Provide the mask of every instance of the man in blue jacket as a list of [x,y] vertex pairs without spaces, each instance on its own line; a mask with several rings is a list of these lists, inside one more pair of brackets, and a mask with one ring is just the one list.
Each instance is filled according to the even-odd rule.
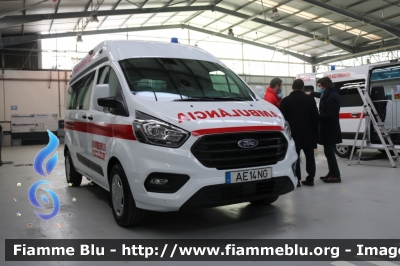
[[337,90],[334,87],[331,79],[327,77],[323,77],[317,81],[317,85],[319,93],[311,92],[311,96],[320,98],[319,111],[320,124],[319,143],[324,146],[324,153],[327,159],[329,171],[327,175],[320,178],[326,183],[341,183],[341,176],[334,151],[336,147],[336,144],[342,143],[340,123],[339,124],[340,97]]

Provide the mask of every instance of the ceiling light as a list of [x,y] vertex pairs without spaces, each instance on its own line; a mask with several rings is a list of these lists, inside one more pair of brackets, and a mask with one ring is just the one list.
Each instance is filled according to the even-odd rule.
[[99,23],[99,21],[97,17],[97,14],[93,14],[91,18],[91,22],[94,22]]
[[83,42],[82,35],[78,35],[77,38],[77,42]]
[[325,37],[325,42],[323,43],[328,44],[332,43],[331,42],[331,39],[330,41],[329,37]]
[[280,16],[278,12],[278,9],[274,7],[272,10],[272,16],[271,17],[272,19],[276,19],[280,18]]
[[287,55],[287,51],[283,49],[282,51],[282,55]]
[[230,28],[227,35],[229,38],[233,38],[234,36],[233,30],[231,29]]

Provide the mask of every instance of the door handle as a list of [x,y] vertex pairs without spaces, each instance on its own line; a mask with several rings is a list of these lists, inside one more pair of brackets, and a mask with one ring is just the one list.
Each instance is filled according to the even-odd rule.
[[86,114],[81,117],[85,119],[87,118]]
[[89,120],[93,120],[93,116],[92,115],[88,117]]
[[351,116],[356,117],[356,116],[360,116],[362,114],[360,113],[351,113]]

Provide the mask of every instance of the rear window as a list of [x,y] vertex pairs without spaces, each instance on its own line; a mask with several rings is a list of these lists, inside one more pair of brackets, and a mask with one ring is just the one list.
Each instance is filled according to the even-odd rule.
[[144,92],[165,93],[176,95],[176,99],[181,99],[183,96],[189,98],[211,98],[216,99],[221,98],[232,98],[253,101],[256,97],[253,91],[235,74],[230,69],[215,63],[205,61],[184,59],[166,58],[137,58],[120,61],[120,65],[132,93]]

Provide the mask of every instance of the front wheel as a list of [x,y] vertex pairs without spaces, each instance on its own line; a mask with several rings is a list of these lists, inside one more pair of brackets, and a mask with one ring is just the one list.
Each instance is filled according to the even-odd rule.
[[265,199],[250,201],[251,204],[257,206],[261,206],[268,205],[276,201],[279,197],[279,195],[275,196],[272,196]]
[[73,162],[69,151],[67,150],[65,154],[65,163],[66,177],[68,184],[70,184],[75,187],[80,186],[80,185],[82,181],[82,175],[77,172],[73,164]]
[[[343,158],[349,158],[352,150],[352,146],[336,145],[335,154],[340,157]],[[354,155],[357,150],[357,148],[355,146],[354,153]]]
[[115,164],[111,172],[110,192],[111,202],[112,211],[115,219],[118,225],[122,227],[128,227],[136,225],[140,223],[143,218],[144,214],[144,210],[137,208],[127,179],[124,170],[120,164]]

